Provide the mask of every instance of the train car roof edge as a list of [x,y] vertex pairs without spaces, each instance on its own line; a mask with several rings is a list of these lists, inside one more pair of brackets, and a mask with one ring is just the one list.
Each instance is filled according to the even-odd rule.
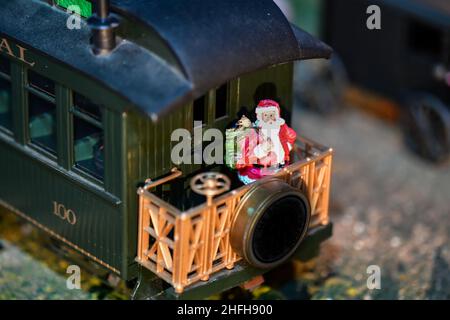
[[331,51],[329,47],[302,30],[290,24],[279,8],[270,0],[232,0],[217,2],[206,0],[181,1],[177,0],[112,0],[113,11],[139,20],[157,32],[171,48],[185,69],[185,75],[149,50],[124,39],[108,57],[96,57],[91,52],[89,43],[90,29],[83,21],[81,30],[70,30],[65,27],[67,16],[64,12],[51,7],[45,3],[26,0],[12,0],[3,5],[0,26],[2,33],[72,68],[97,81],[129,102],[134,107],[154,120],[200,96],[209,90],[241,75],[273,65],[298,60],[317,58],[329,58]]

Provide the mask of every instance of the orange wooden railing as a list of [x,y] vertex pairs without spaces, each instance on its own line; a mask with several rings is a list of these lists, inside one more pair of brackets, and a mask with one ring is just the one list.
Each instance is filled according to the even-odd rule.
[[[181,293],[185,287],[201,280],[208,280],[210,275],[225,268],[231,269],[240,258],[233,250],[229,240],[232,221],[236,213],[236,208],[240,200],[253,185],[246,185],[214,198],[210,205],[206,203],[183,212],[169,204],[149,191],[156,186],[160,185],[180,176],[181,172],[174,168],[171,175],[155,182],[149,181],[146,186],[138,190],[140,204],[139,213],[138,251],[137,260],[140,264],[149,269],[166,281],[174,286],[176,292]],[[328,223],[328,213],[332,157],[332,150],[316,144],[304,138],[300,138],[297,142],[295,149],[295,157],[297,161],[276,174],[279,178],[308,195],[311,206],[312,217],[309,229]]]

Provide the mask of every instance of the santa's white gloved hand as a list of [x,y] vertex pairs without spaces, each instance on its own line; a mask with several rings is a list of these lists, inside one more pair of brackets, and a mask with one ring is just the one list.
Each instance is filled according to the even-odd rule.
[[254,152],[255,156],[259,159],[261,159],[267,156],[273,149],[273,143],[269,140],[266,141],[260,144],[255,147]]
[[293,148],[293,145],[291,143],[287,142],[288,149],[290,152]]

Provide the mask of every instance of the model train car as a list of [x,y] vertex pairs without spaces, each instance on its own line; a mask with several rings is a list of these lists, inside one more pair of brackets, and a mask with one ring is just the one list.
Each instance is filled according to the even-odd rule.
[[[332,234],[328,211],[332,150],[300,137],[292,153],[293,161],[275,175],[247,185],[241,183],[222,165],[181,164],[176,168],[171,159],[172,131],[181,128],[193,133],[195,121],[203,123],[200,129],[216,128],[223,132],[245,108],[252,110],[261,98],[279,101],[285,119],[289,122],[291,107],[293,60],[327,58],[332,53],[329,47],[288,22],[277,6],[270,0],[244,0],[214,1],[202,0],[94,1],[45,1],[13,0],[2,4],[0,26],[0,202],[4,206],[123,279],[139,278],[134,297],[203,297],[240,284],[294,256],[305,256],[317,249],[320,243]],[[74,4],[79,6],[82,17],[78,27],[69,27],[68,20],[81,18],[65,9]]]
[[[343,61],[351,81],[358,86],[392,99],[399,105],[409,144],[420,154],[426,158],[435,161],[440,161],[448,158],[450,151],[450,7],[449,1],[433,0],[378,0],[374,1],[362,0],[326,0],[323,20],[325,39],[336,51]],[[367,8],[372,5],[379,5],[381,16],[381,29],[370,30],[366,25],[368,17]]]

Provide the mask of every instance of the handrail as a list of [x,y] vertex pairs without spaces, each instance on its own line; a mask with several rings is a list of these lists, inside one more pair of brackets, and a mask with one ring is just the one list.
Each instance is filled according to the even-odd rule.
[[330,149],[328,147],[318,143],[304,136],[297,136],[296,141],[301,143],[309,145],[319,150],[319,151],[324,152]]
[[150,178],[145,181],[145,186],[141,189],[143,189],[147,191],[153,188],[166,183],[179,177],[183,175],[182,171],[175,167],[171,169],[171,174],[163,178],[153,181]]

